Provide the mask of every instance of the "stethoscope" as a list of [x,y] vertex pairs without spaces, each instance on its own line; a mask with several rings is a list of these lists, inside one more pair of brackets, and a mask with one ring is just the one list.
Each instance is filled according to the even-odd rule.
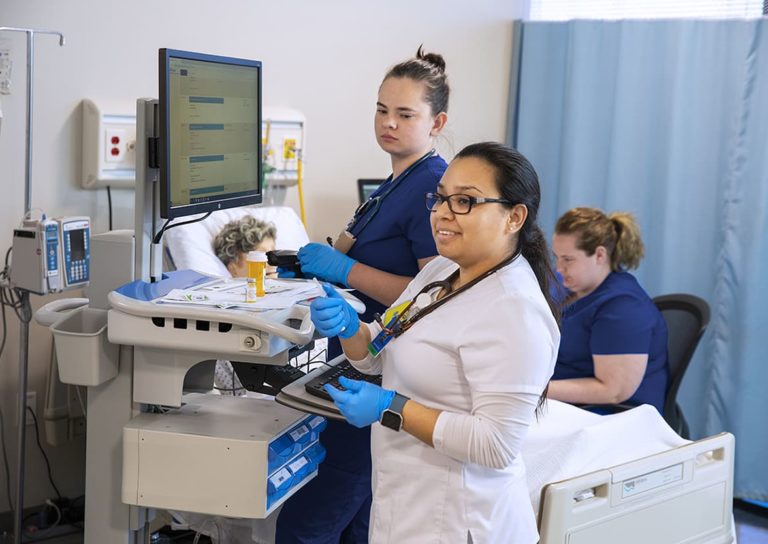
[[434,148],[421,157],[401,173],[398,177],[393,180],[391,174],[377,191],[356,209],[346,228],[346,234],[354,240],[363,232],[376,216],[381,208],[382,202],[420,165],[436,153]]
[[[492,274],[512,263],[520,256],[521,252],[519,247],[513,255],[505,259],[476,278],[455,290],[452,290],[452,286],[459,275],[459,270],[454,271],[447,279],[432,282],[423,287],[400,312],[395,314],[386,324],[381,322],[381,318],[378,314],[374,317],[382,329],[383,334],[388,337],[397,338],[409,329],[418,321],[461,293],[469,289]],[[443,297],[433,301],[433,297],[429,293],[439,288],[444,293]],[[410,311],[415,309],[415,313]]]

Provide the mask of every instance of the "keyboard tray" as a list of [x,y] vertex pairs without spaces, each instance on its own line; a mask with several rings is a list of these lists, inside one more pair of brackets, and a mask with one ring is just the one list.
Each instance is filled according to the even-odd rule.
[[330,396],[322,386],[327,383],[340,390],[344,390],[344,387],[339,383],[338,378],[344,376],[350,379],[366,381],[377,385],[381,385],[381,375],[371,375],[362,373],[350,364],[347,360],[343,360],[336,365],[328,368],[321,374],[315,377],[305,384],[305,390],[310,394],[317,397],[328,400],[332,400]]

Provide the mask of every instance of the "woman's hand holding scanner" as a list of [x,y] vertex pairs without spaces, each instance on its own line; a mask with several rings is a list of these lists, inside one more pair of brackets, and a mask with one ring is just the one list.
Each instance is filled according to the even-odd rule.
[[323,284],[327,297],[314,299],[310,305],[310,317],[317,331],[323,336],[327,337],[338,336],[343,339],[350,338],[356,334],[360,327],[359,317],[352,307],[334,288],[327,284]]
[[[299,278],[312,279],[315,277],[313,276],[297,272],[296,268],[289,267],[283,266],[277,266],[277,278],[289,278],[287,279],[295,278]],[[300,266],[296,266],[300,270]]]
[[348,286],[347,280],[350,271],[357,261],[351,258],[329,246],[317,243],[311,243],[302,247],[298,253],[298,257],[302,272],[307,277],[315,277],[341,285]]
[[395,391],[385,389],[369,382],[354,380],[341,376],[338,381],[345,389],[340,391],[327,383],[324,387],[342,414],[350,424],[360,428],[366,427],[380,420],[382,414],[390,405],[395,395]]
[[[285,278],[302,278],[301,269],[298,260],[297,252],[293,250],[274,250],[266,252],[268,265],[276,268],[278,277]],[[266,275],[269,277],[269,273]]]

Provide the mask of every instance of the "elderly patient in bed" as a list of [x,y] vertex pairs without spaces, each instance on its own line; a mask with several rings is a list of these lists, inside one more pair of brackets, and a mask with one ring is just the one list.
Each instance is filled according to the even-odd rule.
[[[263,221],[250,216],[245,216],[240,219],[232,221],[226,224],[213,240],[213,249],[216,255],[222,262],[233,277],[245,277],[247,268],[246,260],[249,251],[258,251],[267,252],[275,249],[276,231],[274,224]],[[222,395],[246,395],[246,390],[235,374],[229,361],[217,360],[214,378],[214,386]],[[267,266],[267,277],[276,277],[276,268]]]
[[[248,252],[253,251],[269,252],[275,249],[276,231],[274,224],[259,220],[251,216],[245,216],[240,219],[232,221],[226,224],[213,240],[213,248],[216,255],[226,267],[233,277],[245,277],[247,268],[246,260]],[[276,269],[268,266],[267,273],[268,277],[276,277]]]

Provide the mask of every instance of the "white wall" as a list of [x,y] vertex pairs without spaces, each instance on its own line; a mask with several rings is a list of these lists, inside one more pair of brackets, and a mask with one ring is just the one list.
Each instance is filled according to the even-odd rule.
[[[266,2],[259,0],[177,0],[120,2],[100,0],[1,0],[0,26],[47,28],[64,32],[68,44],[60,48],[53,36],[38,35],[35,44],[35,113],[32,206],[44,209],[50,215],[91,215],[96,233],[108,228],[106,192],[80,190],[81,124],[79,102],[84,98],[118,100],[133,104],[139,96],[157,96],[157,49],[166,47],[258,59],[264,63],[264,105],[296,107],[306,115],[305,194],[310,235],[318,241],[338,232],[356,205],[356,178],[385,176],[390,172],[387,157],[378,148],[371,130],[377,89],[388,66],[411,56],[420,44],[445,56],[452,90],[448,129],[440,150],[447,159],[469,142],[491,139],[502,140],[506,119],[512,20],[521,16],[524,2],[504,0],[392,0],[374,3],[357,0],[295,0],[291,2]],[[23,35],[3,33],[0,40],[11,47],[14,65],[12,95],[1,96],[4,118],[0,135],[0,251],[10,246],[12,229],[22,217],[24,204],[25,42]],[[0,404],[6,416],[6,438],[11,454],[14,450],[15,385],[17,380],[17,320],[10,314],[7,345],[0,361]],[[82,444],[48,450],[54,465],[54,476],[63,493],[73,495],[82,488]],[[49,331],[34,325],[31,332],[30,385],[41,397],[50,345]],[[31,441],[26,504],[40,504],[51,492]],[[131,228],[133,201],[132,191],[113,191],[115,228]],[[7,501],[0,495],[0,511],[5,510]],[[288,202],[298,202],[293,189]],[[46,301],[35,296],[36,306]]]

